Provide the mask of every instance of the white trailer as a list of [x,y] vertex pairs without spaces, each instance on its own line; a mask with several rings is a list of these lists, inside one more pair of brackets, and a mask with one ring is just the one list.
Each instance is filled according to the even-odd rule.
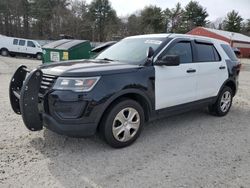
[[34,57],[40,60],[42,59],[42,49],[38,42],[34,40],[20,38],[3,36],[4,35],[0,35],[0,53],[2,56],[6,56],[11,55],[9,56],[21,55]]

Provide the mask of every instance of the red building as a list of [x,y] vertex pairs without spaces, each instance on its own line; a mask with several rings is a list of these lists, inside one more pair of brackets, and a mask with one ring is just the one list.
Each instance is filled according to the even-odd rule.
[[242,57],[246,58],[250,58],[250,37],[247,36],[239,33],[231,32],[220,30],[213,29],[201,27],[198,27],[188,32],[188,34],[195,35],[204,36],[213,38],[225,41],[229,43],[232,47],[237,48],[240,50],[241,54]]

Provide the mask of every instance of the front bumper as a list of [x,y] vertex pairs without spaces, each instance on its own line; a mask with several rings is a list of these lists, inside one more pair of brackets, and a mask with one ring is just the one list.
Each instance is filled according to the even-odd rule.
[[[93,102],[85,97],[82,93],[76,93],[69,91],[56,91],[50,90],[41,92],[47,84],[45,80],[50,80],[50,75],[43,75],[42,71],[38,69],[31,72],[29,72],[25,66],[20,66],[12,77],[9,90],[10,102],[14,112],[22,116],[25,125],[29,130],[34,131],[42,130],[44,126],[49,129],[57,133],[70,136],[85,137],[95,134],[98,123],[95,114],[97,113],[96,109],[93,109]],[[89,112],[93,110],[93,114]]]
[[42,116],[43,118],[43,125],[48,129],[59,134],[65,135],[73,137],[86,137],[94,135],[96,131],[96,124],[94,123],[85,123],[79,124],[81,123],[75,124],[66,124],[58,123],[53,117],[49,115],[44,113]]

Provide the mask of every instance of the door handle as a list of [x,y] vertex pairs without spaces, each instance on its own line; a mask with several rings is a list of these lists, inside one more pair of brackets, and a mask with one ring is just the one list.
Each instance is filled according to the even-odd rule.
[[219,69],[222,70],[226,68],[225,66],[220,66]]
[[195,73],[197,71],[194,69],[189,69],[185,72],[190,73]]

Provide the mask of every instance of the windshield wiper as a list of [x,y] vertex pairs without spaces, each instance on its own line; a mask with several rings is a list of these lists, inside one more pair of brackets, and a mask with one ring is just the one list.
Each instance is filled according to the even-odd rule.
[[104,58],[99,60],[111,61],[116,61],[108,58]]

